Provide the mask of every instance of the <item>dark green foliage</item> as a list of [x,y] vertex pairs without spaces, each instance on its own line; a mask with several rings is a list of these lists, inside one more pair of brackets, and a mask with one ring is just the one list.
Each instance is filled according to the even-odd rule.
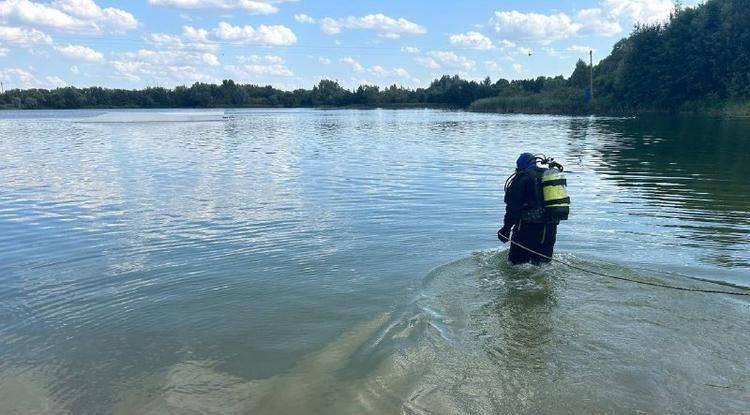
[[181,86],[174,89],[150,88],[138,91],[94,87],[81,89],[69,87],[52,90],[12,90],[0,95],[0,108],[60,108],[277,107],[376,107],[435,106],[471,109],[477,111],[581,114],[586,113],[687,112],[720,112],[730,114],[744,114],[750,111],[750,0],[708,0],[705,4],[692,8],[677,8],[669,21],[663,24],[636,26],[631,35],[615,44],[610,55],[593,68],[595,99],[586,106],[583,90],[589,86],[590,66],[580,59],[568,80],[562,76],[510,81],[501,79],[493,83],[489,77],[478,83],[447,75],[433,81],[429,87],[411,90],[394,85],[381,90],[378,86],[363,85],[351,92],[332,80],[322,80],[310,90],[281,91],[270,86],[240,85],[228,79],[220,85],[197,83],[189,87]]
[[590,79],[590,66],[583,61],[584,60],[579,59],[576,64],[575,70],[574,71],[568,80],[568,85],[580,89],[584,89],[589,87]]
[[637,26],[631,35],[616,44],[611,54],[595,67],[595,90],[599,92],[600,103],[609,109],[631,111],[678,111],[714,108],[728,102],[747,101],[750,97],[750,0],[711,0],[694,8],[677,9],[668,23],[646,26]]
[[558,87],[535,93],[518,92],[514,94],[509,93],[494,97],[477,100],[470,105],[469,109],[473,111],[484,112],[517,113],[571,114],[585,114],[588,110],[582,99],[582,93],[580,89],[568,87]]
[[69,87],[50,90],[35,89],[25,90],[12,90],[0,95],[0,108],[52,109],[97,108],[167,108],[174,107],[197,108],[228,107],[296,107],[385,106],[430,105],[450,106],[464,108],[477,99],[498,95],[502,83],[494,84],[487,78],[482,83],[464,80],[456,76],[445,76],[431,83],[429,88],[412,90],[394,85],[381,90],[378,86],[362,85],[354,91],[349,91],[333,80],[322,80],[310,90],[283,91],[270,86],[240,85],[231,80],[225,80],[219,85],[196,83],[189,87],[179,86],[174,89],[150,88],[139,90],[106,89],[101,87],[79,88]]

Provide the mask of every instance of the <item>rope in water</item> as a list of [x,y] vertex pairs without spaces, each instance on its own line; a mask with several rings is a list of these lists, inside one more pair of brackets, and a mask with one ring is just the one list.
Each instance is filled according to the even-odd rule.
[[736,292],[720,290],[710,290],[676,286],[652,282],[637,280],[613,275],[581,267],[562,260],[550,257],[535,251],[517,242],[510,240],[510,243],[519,247],[529,252],[547,260],[560,263],[574,269],[594,275],[650,286],[684,291],[708,293],[733,295],[742,296],[750,296],[750,292]]

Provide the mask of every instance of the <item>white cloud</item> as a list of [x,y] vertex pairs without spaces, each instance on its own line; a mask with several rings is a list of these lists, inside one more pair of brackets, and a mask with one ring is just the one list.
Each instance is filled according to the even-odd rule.
[[492,61],[485,61],[484,63],[487,70],[491,72],[502,72],[502,70],[501,66],[498,62]]
[[137,62],[142,62],[162,66],[187,66],[195,64],[201,64],[211,66],[215,66],[219,65],[217,56],[211,53],[173,50],[156,50],[142,49],[135,52],[125,52],[117,55],[119,58]]
[[602,9],[594,8],[592,9],[583,9],[577,12],[577,20],[581,22],[581,27],[578,32],[579,35],[613,36],[622,32],[622,28],[618,22],[611,17],[603,15]]
[[297,37],[288,27],[280,25],[261,25],[256,28],[249,26],[234,26],[225,22],[221,22],[216,29],[211,31],[212,36],[221,41],[230,41],[248,44],[281,46],[295,44],[297,41]]
[[332,63],[331,59],[323,57],[319,57],[318,60],[318,62],[324,65],[328,65]]
[[[622,28],[618,19],[636,16],[646,9],[639,4],[650,1],[644,0],[603,0],[602,8],[580,9],[573,18],[565,13],[559,13],[547,15],[536,13],[524,13],[516,11],[497,11],[490,21],[490,25],[498,36],[504,39],[500,41],[509,43],[500,47],[513,47],[515,41],[521,40],[547,43],[575,36],[613,36],[622,32]],[[660,3],[665,1],[671,5],[671,0],[655,0],[651,3]],[[609,10],[609,13],[603,13],[603,8]],[[655,9],[662,9],[661,5]]]
[[351,57],[346,57],[344,58],[340,58],[338,62],[343,63],[349,65],[354,71],[359,72],[363,72],[364,68],[358,61]]
[[226,66],[225,68],[230,74],[239,79],[239,81],[243,83],[248,82],[252,83],[252,79],[259,77],[291,77],[295,75],[292,70],[282,64],[270,64],[266,65],[256,64],[248,64],[250,65],[232,66]]
[[49,88],[55,88],[64,87],[68,85],[68,83],[59,77],[55,76],[49,76],[45,77],[46,82]]
[[173,7],[183,9],[208,9],[231,10],[235,9],[240,10],[249,14],[260,15],[265,15],[277,13],[278,9],[268,1],[250,0],[149,0],[148,2],[152,5]]
[[407,79],[411,78],[411,76],[409,72],[405,69],[400,67],[394,69],[393,72],[397,77]]
[[36,3],[26,0],[8,0],[0,2],[0,18],[4,21],[9,21],[13,20],[28,24],[52,27],[60,29],[82,29],[88,26],[87,22],[78,20],[63,12],[47,5]]
[[492,41],[486,36],[478,32],[471,31],[463,34],[454,34],[449,37],[450,43],[454,46],[480,50],[489,50],[494,48]]
[[199,40],[191,43],[184,26],[183,31],[183,35],[190,43],[185,43],[179,36],[157,33],[152,33],[147,37],[147,41],[153,46],[153,50],[143,49],[137,53],[137,56],[130,55],[134,59],[145,59],[151,62],[156,62],[162,64],[168,64],[189,65],[199,62],[209,66],[219,66],[220,62],[216,54],[219,44]]
[[305,24],[312,24],[316,23],[316,19],[312,18],[312,17],[305,14],[295,14],[294,17],[295,21]]
[[523,72],[523,66],[520,64],[516,63],[512,65],[514,70],[517,74],[522,74]]
[[70,32],[93,33],[109,32],[120,33],[137,28],[140,24],[131,13],[113,7],[101,8],[92,0],[56,0],[48,4],[34,2],[29,0],[2,0],[0,4],[0,21],[7,22],[13,21],[33,26],[42,26]]
[[35,29],[28,29],[16,27],[0,26],[0,40],[9,44],[24,46],[39,44],[52,44],[52,38],[46,34]]
[[577,10],[574,18],[564,13],[549,14],[527,13],[516,11],[497,11],[490,21],[490,25],[498,36],[508,41],[521,40],[534,41],[546,43],[575,36],[613,36],[621,33],[623,24],[629,25],[633,23],[653,23],[666,21],[674,10],[674,4],[672,0],[601,0],[599,7]]
[[286,66],[283,57],[272,55],[251,55],[249,56],[239,56],[238,61],[243,64],[237,66],[233,65],[227,66],[224,69],[241,82],[257,82],[259,77],[264,78],[271,77],[275,78],[282,77],[290,77],[294,76],[293,71]]
[[76,75],[80,74],[80,69],[75,65],[74,65],[70,67],[71,74],[72,73]]
[[147,76],[158,75],[159,73],[153,66],[145,62],[133,61],[122,61],[116,60],[112,61],[112,65],[116,71],[126,79],[133,81],[141,80],[141,77],[145,75]]
[[419,84],[420,80],[414,77],[405,69],[401,67],[390,69],[385,68],[379,65],[376,65],[368,69],[368,72],[376,79],[380,81],[375,83],[368,81],[363,81],[362,84],[372,84],[389,85],[396,84],[410,86],[414,86]]
[[213,54],[209,53],[204,53],[200,55],[200,60],[204,63],[209,66],[218,66],[221,64],[220,63],[217,56]]
[[566,49],[571,52],[573,52],[579,54],[583,54],[588,55],[590,51],[595,51],[596,50],[588,46],[574,45],[572,45]]
[[[29,72],[19,68],[10,68],[8,69],[0,69],[0,79],[6,84],[6,88],[11,87],[17,87],[21,88],[30,87],[30,83],[36,83],[38,82],[35,76]],[[7,85],[11,82],[19,85]]]
[[80,19],[94,21],[98,26],[115,31],[123,31],[135,29],[139,26],[137,19],[130,13],[120,9],[110,7],[106,8],[102,8],[96,4],[94,0],[54,0],[52,6]]
[[209,52],[215,52],[219,47],[221,42],[231,42],[241,44],[249,44],[267,46],[284,46],[293,44],[297,42],[297,37],[290,29],[284,26],[270,25],[261,25],[256,28],[251,26],[235,26],[222,21],[216,28],[210,30],[188,26],[182,26],[182,37],[168,34],[151,34],[148,38],[149,42],[158,47],[181,50],[199,50]]
[[150,33],[146,39],[150,43],[156,45],[161,48],[178,49],[184,48],[184,44],[181,38],[178,36],[168,34],[156,33]]
[[474,61],[450,51],[430,51],[424,56],[415,57],[414,61],[420,65],[433,70],[444,68],[450,70],[456,70],[465,73],[472,71],[475,67],[476,63]]
[[521,55],[531,56],[533,54],[533,50],[531,48],[525,47],[520,47],[520,46],[516,48],[516,52]]
[[78,60],[93,63],[100,63],[104,61],[104,57],[103,54],[85,46],[79,45],[68,45],[66,46],[56,46],[53,48],[63,56],[69,59]]
[[[426,54],[434,60],[429,64],[437,63],[439,68],[443,68],[463,71],[464,72],[468,72],[474,69],[475,65],[475,61],[468,59],[453,52],[447,51],[431,51]],[[434,68],[433,64],[427,67]]]
[[142,61],[135,59],[113,60],[111,64],[122,78],[132,81],[147,81],[149,85],[156,83],[163,86],[173,86],[181,84],[190,84],[197,82],[217,83],[220,81],[217,77],[207,73],[195,66],[190,64],[164,64],[160,62],[154,62]]
[[604,0],[602,5],[604,9],[609,11],[609,15],[614,18],[627,18],[634,22],[649,23],[653,23],[667,20],[674,9],[674,4],[672,0]]
[[406,46],[401,48],[401,51],[406,53],[413,54],[419,54],[420,52],[420,50],[416,47],[410,46]]
[[[219,44],[200,37],[201,36],[191,31],[198,31],[199,30],[183,26],[183,32],[182,37],[175,35],[159,33],[152,33],[147,36],[146,40],[154,50],[161,50],[182,51],[192,56],[199,56],[206,53],[214,55],[219,48]],[[213,62],[213,59],[208,60]]]
[[176,85],[182,83],[190,83],[198,81],[207,82],[213,82],[219,80],[215,76],[205,73],[205,69],[218,67],[220,63],[218,57],[212,53],[191,49],[161,49],[155,50],[141,49],[137,51],[117,53],[111,63],[113,67],[123,78],[133,81],[149,80],[168,85]]
[[501,49],[511,48],[515,48],[516,47],[516,43],[505,39],[501,39],[503,40],[498,41],[499,46],[500,44]]
[[196,28],[189,26],[182,26],[182,36],[189,42],[193,44],[204,45],[213,45],[209,37],[210,34],[208,30],[204,29]]
[[415,57],[414,61],[422,66],[423,66],[429,69],[437,69],[441,68],[441,66],[434,58],[426,56]]
[[377,14],[372,14],[361,17],[356,17],[352,16],[336,19],[325,17],[319,21],[323,32],[327,34],[337,34],[346,29],[363,29],[376,31],[380,37],[393,38],[398,38],[403,34],[422,34],[426,33],[426,29],[422,26],[418,24],[402,18],[396,19],[379,13]]
[[236,73],[247,75],[264,76],[277,76],[290,77],[294,75],[292,71],[286,67],[282,65],[246,65],[235,69]]
[[5,69],[0,69],[0,80],[4,83],[5,89],[13,89],[17,88],[21,89],[38,88],[45,88],[49,89],[67,85],[65,81],[57,77],[47,77],[43,80],[38,79],[34,74],[26,70],[19,68],[9,68]]
[[9,51],[9,49],[2,47],[1,43],[0,45],[0,57],[3,57],[7,55]]
[[503,38],[540,41],[547,42],[565,38],[576,34],[582,25],[574,22],[568,15],[561,13],[549,15],[534,13],[523,13],[516,11],[497,11],[492,19],[490,23],[497,34]]
[[282,57],[273,55],[266,55],[262,56],[256,55],[252,55],[248,56],[238,56],[237,59],[240,63],[263,64],[283,64],[284,60]]

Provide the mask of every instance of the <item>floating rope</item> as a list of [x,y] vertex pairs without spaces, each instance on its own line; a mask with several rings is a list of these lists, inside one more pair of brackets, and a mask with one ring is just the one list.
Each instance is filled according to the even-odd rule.
[[510,243],[519,247],[529,252],[547,260],[560,263],[574,269],[594,275],[650,286],[684,291],[731,295],[744,296],[750,296],[750,292],[737,292],[718,290],[709,290],[696,288],[682,287],[659,283],[637,280],[613,275],[581,267],[562,260],[550,257],[535,251],[517,242],[510,240]]

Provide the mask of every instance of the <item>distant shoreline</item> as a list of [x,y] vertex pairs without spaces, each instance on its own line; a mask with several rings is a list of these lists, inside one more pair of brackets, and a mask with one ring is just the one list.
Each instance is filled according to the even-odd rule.
[[705,111],[644,111],[622,112],[611,111],[593,112],[566,112],[537,110],[517,111],[504,111],[481,110],[444,104],[393,104],[391,105],[357,105],[335,106],[330,105],[314,106],[296,106],[292,107],[278,106],[242,106],[232,107],[228,106],[206,107],[94,107],[68,108],[22,108],[0,107],[0,111],[76,111],[141,110],[158,111],[181,110],[220,110],[263,109],[270,110],[293,109],[338,110],[411,110],[428,109],[490,114],[546,115],[563,116],[606,116],[629,117],[658,116],[673,116],[677,117],[690,116],[698,116],[714,118],[739,119],[750,119],[750,104],[742,105],[736,108],[729,105],[723,107]]
[[64,108],[45,107],[37,108],[0,107],[0,111],[34,111],[57,110],[61,111],[80,110],[181,110],[189,109],[194,110],[261,109],[361,109],[365,110],[376,109],[443,109],[461,111],[468,111],[466,107],[455,106],[446,104],[418,104],[398,104],[376,105],[367,105],[363,104],[338,106],[332,105],[308,106],[269,106],[265,105],[253,106],[225,106],[203,107],[205,106],[192,107],[164,106],[166,107],[132,106],[107,106]]

